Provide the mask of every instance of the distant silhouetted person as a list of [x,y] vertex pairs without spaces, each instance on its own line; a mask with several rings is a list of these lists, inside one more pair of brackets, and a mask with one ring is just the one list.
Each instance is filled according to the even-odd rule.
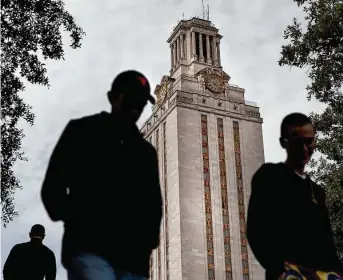
[[108,98],[112,108],[111,113],[104,112],[70,121],[61,136],[52,154],[41,192],[43,202],[49,215],[53,221],[64,221],[65,229],[62,248],[62,262],[68,272],[69,279],[109,280],[132,279],[137,280],[149,278],[149,261],[152,250],[158,247],[162,209],[162,200],[160,187],[157,154],[155,148],[146,140],[135,125],[148,101],[156,103],[150,92],[150,86],[147,79],[141,73],[134,71],[126,71],[116,77],[108,94]]
[[[325,205],[325,191],[304,173],[305,166],[309,161],[315,149],[315,131],[310,119],[301,113],[294,113],[285,117],[281,125],[280,145],[287,151],[287,160],[283,163],[265,163],[253,176],[251,187],[252,191],[248,210],[247,225],[247,236],[252,250],[257,259],[266,270],[266,280],[284,279],[291,274],[299,278],[290,279],[305,279],[298,275],[302,274],[307,279],[341,279],[339,278],[327,278],[328,272],[342,273],[342,268],[337,257],[330,225],[327,209]],[[322,271],[322,278],[316,276],[316,271]],[[292,265],[296,265],[296,270]]]
[[15,245],[12,249],[4,265],[3,272],[4,280],[44,280],[42,279],[51,280],[56,280],[56,261],[54,253],[42,243],[45,236],[45,230],[43,226],[39,224],[32,226],[29,234],[31,241]]

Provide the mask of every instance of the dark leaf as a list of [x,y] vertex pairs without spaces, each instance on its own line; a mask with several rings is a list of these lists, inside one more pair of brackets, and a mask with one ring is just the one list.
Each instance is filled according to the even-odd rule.
[[[48,86],[49,82],[44,60],[51,59],[63,59],[62,30],[70,33],[72,48],[80,48],[82,39],[85,34],[81,28],[76,25],[72,16],[65,10],[63,0],[30,0],[24,1],[4,0],[1,4],[1,119],[1,191],[2,223],[4,227],[18,215],[14,203],[14,194],[17,189],[23,189],[12,169],[17,160],[27,160],[21,150],[21,145],[24,134],[22,130],[18,128],[18,120],[23,119],[33,126],[35,116],[31,111],[31,107],[23,102],[19,94],[24,91],[24,86],[22,81],[26,80],[33,84]],[[43,61],[39,58],[41,53],[43,57]]]
[[326,188],[327,194],[327,204],[329,209],[331,222],[340,259],[343,264],[343,96],[342,92],[343,80],[343,0],[294,0],[298,5],[302,7],[305,15],[305,23],[302,27],[296,18],[286,29],[283,36],[288,43],[281,47],[281,57],[278,62],[280,66],[286,65],[309,69],[308,99],[314,98],[328,105],[322,114],[311,113],[311,117],[317,131],[317,148],[322,156],[317,160],[311,161],[312,176]]

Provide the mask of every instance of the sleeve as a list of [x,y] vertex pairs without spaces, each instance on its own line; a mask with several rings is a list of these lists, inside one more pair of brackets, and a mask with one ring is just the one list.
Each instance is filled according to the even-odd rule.
[[73,153],[73,121],[70,121],[64,130],[57,143],[50,158],[41,191],[41,195],[42,201],[48,214],[53,221],[65,220],[69,211],[68,210],[68,202],[67,189],[69,176],[71,172],[71,157]]
[[5,262],[3,270],[3,274],[4,280],[11,280],[15,278],[14,275],[17,263],[18,251],[18,247],[16,246],[14,246],[11,250],[8,257]]
[[45,277],[45,280],[55,280],[56,278],[56,259],[54,254],[51,250],[49,253],[49,260],[47,265],[47,269]]
[[159,243],[160,229],[163,212],[162,208],[163,206],[161,190],[159,173],[159,169],[157,155],[156,151],[153,147],[153,152],[151,166],[151,182],[152,186],[151,191],[152,191],[151,195],[152,203],[150,203],[150,209],[149,209],[151,220],[151,225],[152,243],[151,245],[152,249],[156,249],[158,247]]
[[271,274],[277,277],[284,272],[284,263],[282,255],[282,235],[281,227],[279,227],[280,208],[278,206],[278,199],[273,193],[273,188],[267,186],[275,187],[275,183],[272,179],[273,173],[268,167],[268,165],[263,165],[255,174],[252,179],[251,186],[251,195],[248,208],[247,221],[247,236],[251,249],[259,263]]

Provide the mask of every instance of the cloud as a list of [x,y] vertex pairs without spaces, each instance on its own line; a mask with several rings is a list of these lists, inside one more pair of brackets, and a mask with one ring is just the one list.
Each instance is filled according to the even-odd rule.
[[[62,225],[49,220],[42,206],[39,194],[40,188],[50,154],[62,130],[70,118],[75,118],[109,108],[106,98],[106,93],[115,75],[120,71],[131,68],[138,69],[148,76],[152,85],[158,83],[163,75],[168,74],[170,62],[170,49],[166,42],[173,28],[182,17],[182,12],[187,17],[202,14],[201,2],[197,0],[176,0],[172,1],[152,0],[101,1],[101,4],[90,0],[66,0],[66,8],[75,16],[76,21],[87,33],[81,49],[73,50],[68,48],[69,38],[65,36],[66,50],[65,61],[48,61],[47,66],[51,85],[50,89],[29,85],[23,95],[24,100],[33,106],[37,118],[34,127],[24,126],[26,135],[23,144],[23,148],[30,161],[17,163],[16,172],[25,190],[17,192],[16,203],[21,216],[3,230],[1,251],[3,264],[12,245],[28,240],[27,234],[32,224],[41,222],[48,229],[45,244],[55,251],[59,263]],[[266,161],[280,161],[284,159],[284,155],[278,144],[279,124],[286,114],[295,111],[307,112],[323,109],[319,104],[307,102],[304,89],[307,82],[306,72],[298,70],[278,67],[277,63],[283,38],[283,30],[291,21],[294,16],[300,16],[301,12],[291,0],[257,0],[253,1],[243,0],[228,1],[216,0],[210,1],[210,18],[224,36],[221,43],[221,56],[224,69],[232,78],[231,82],[246,89],[246,99],[258,102],[264,122],[263,129]],[[58,280],[66,278],[64,269],[59,268]],[[152,111],[147,107],[140,121],[141,123]]]

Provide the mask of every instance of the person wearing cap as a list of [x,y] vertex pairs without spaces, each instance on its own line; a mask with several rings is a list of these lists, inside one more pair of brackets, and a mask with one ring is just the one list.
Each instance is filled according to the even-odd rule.
[[37,280],[56,280],[56,262],[54,253],[42,243],[45,236],[45,229],[41,224],[37,224],[32,227],[29,235],[31,240],[28,242],[15,245],[11,250],[9,255],[4,265],[3,272],[3,276],[4,280],[20,280],[24,279]]
[[62,263],[67,270],[69,279],[138,280],[149,278],[149,262],[151,253],[159,244],[160,227],[162,216],[162,199],[160,187],[156,148],[147,142],[137,128],[136,123],[148,102],[156,103],[150,92],[149,82],[144,75],[136,71],[127,71],[118,75],[113,82],[108,97],[112,109],[110,113],[104,112],[70,121],[63,132],[51,156],[41,191],[42,200],[48,214],[53,221],[63,221],[65,229],[62,245]]

